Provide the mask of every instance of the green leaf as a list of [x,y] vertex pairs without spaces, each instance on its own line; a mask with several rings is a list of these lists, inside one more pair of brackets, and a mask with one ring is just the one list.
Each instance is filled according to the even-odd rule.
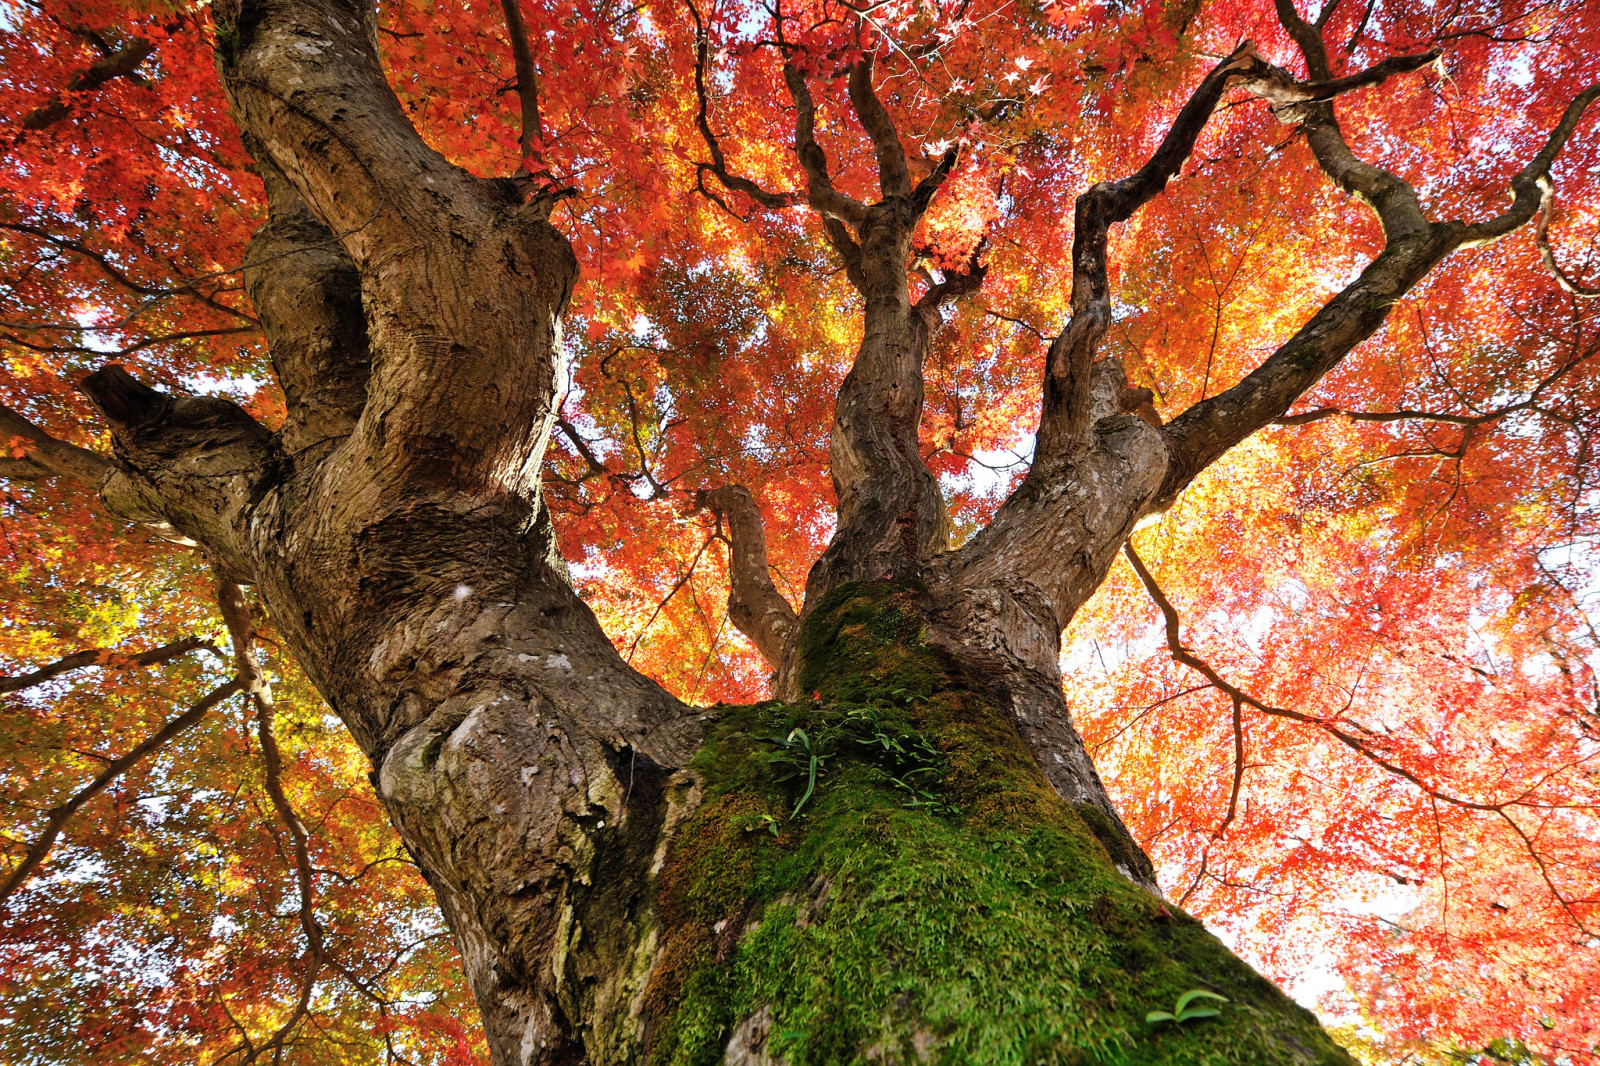
[[1153,1011],[1146,1014],[1145,1019],[1147,1023],[1152,1025],[1167,1021],[1177,1021],[1174,1015],[1164,1011]]
[[1181,1024],[1193,1020],[1220,1016],[1220,1011],[1212,1008],[1195,1008],[1179,1013],[1176,1017],[1175,1021]]
[[1181,1016],[1192,1002],[1197,999],[1204,998],[1222,1002],[1229,1002],[1225,996],[1202,989],[1191,989],[1182,994],[1177,1001],[1174,1009],[1174,1013]]
[[820,760],[817,756],[813,755],[810,760],[808,785],[804,793],[797,803],[791,815],[791,820],[798,815],[815,790],[818,770]]

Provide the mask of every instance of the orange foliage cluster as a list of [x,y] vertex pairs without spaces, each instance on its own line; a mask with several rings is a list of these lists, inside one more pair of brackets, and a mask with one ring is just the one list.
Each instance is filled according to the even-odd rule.
[[[1239,707],[1170,654],[1167,620],[1125,564],[1068,631],[1065,658],[1077,723],[1168,891],[1281,980],[1326,969],[1331,1007],[1378,1058],[1491,1046],[1576,1063],[1600,1043],[1600,636],[1595,630],[1600,320],[1549,276],[1527,233],[1453,257],[1297,409],[1317,416],[1263,432],[1219,463],[1134,542],[1181,621],[1176,639],[1251,699]],[[572,378],[549,456],[547,488],[575,579],[626,656],[684,698],[703,703],[763,698],[766,666],[726,619],[726,544],[692,492],[737,482],[756,490],[779,588],[795,599],[832,526],[826,447],[834,394],[858,339],[859,306],[806,210],[765,211],[706,177],[721,203],[696,191],[709,151],[696,125],[696,18],[680,4],[524,1],[539,75],[545,176],[576,191],[553,215],[584,264],[566,331]],[[1045,344],[1066,318],[1073,197],[1138,165],[1206,68],[1245,36],[1280,64],[1294,54],[1265,0],[897,0],[869,5],[787,0],[787,41],[814,55],[876,49],[880,89],[913,155],[963,154],[919,233],[917,288],[977,257],[989,268],[982,290],[958,302],[929,360],[924,452],[945,486],[958,538],[974,531],[1026,469]],[[75,444],[106,445],[74,380],[112,359],[165,388],[224,390],[272,425],[283,406],[237,273],[263,202],[215,76],[210,8],[177,0],[48,0],[0,11],[0,401]],[[250,715],[234,701],[83,807],[37,876],[6,904],[0,947],[0,1057],[58,1062],[243,1060],[292,1013],[302,946],[290,845],[264,790]],[[1333,192],[1288,128],[1243,95],[1217,115],[1181,179],[1113,236],[1114,322],[1108,344],[1166,417],[1240,379],[1363,264],[1381,240],[1370,213]],[[268,645],[290,798],[310,834],[327,955],[294,1060],[470,1062],[481,1056],[469,1002],[426,888],[382,819],[359,756],[302,677]],[[1600,78],[1600,6],[1583,2],[1345,3],[1326,23],[1331,52],[1354,68],[1439,45],[1435,68],[1340,100],[1352,143],[1416,185],[1434,217],[1484,217],[1576,91]],[[223,640],[199,561],[108,520],[90,499],[52,484],[14,481],[0,511],[0,667],[14,675],[86,647],[142,650],[193,632]],[[0,719],[0,834],[16,862],[54,806],[230,672],[202,652],[154,669],[86,669],[12,697]],[[402,104],[438,151],[481,174],[511,174],[520,162],[517,82],[498,6],[445,0],[381,4],[381,48]],[[775,190],[803,187],[769,8],[727,0],[698,6],[709,37],[707,118],[734,172]],[[1590,268],[1600,200],[1600,139],[1590,119],[1556,165],[1555,253],[1573,274]],[[820,141],[844,190],[870,188],[873,158],[829,69],[816,69]],[[149,58],[88,89],[81,75],[137,44]]]

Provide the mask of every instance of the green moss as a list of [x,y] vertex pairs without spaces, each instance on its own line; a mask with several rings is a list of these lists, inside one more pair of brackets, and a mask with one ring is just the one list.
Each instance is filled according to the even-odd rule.
[[[1116,872],[1118,834],[1098,810],[1073,809],[1051,790],[1002,710],[922,641],[916,592],[882,584],[835,589],[809,618],[802,636],[803,687],[818,698],[800,706],[769,703],[726,711],[694,767],[707,787],[705,802],[676,837],[660,882],[663,945],[646,997],[650,1062],[678,1066],[720,1063],[734,1027],[766,1007],[773,1016],[766,1053],[790,1065],[925,1061],[950,1064],[1135,1063],[1349,1063],[1309,1014],[1232,956],[1193,919],[1158,900]],[[790,819],[797,783],[776,781],[771,738],[798,727],[822,730],[863,709],[906,743],[925,740],[944,760],[924,784],[944,802],[918,807],[871,746],[842,742],[830,757],[803,815]],[[1228,996],[1219,1019],[1154,1029],[1143,1019],[1194,987]]]

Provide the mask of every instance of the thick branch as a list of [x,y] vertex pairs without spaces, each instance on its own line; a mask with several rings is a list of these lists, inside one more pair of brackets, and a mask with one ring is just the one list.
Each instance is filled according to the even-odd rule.
[[212,709],[244,688],[237,679],[215,689],[185,712],[172,720],[121,757],[109,763],[97,777],[65,802],[51,809],[42,832],[0,886],[0,901],[7,899],[23,885],[49,853],[69,821],[83,805],[106,789],[132,767],[197,723]]
[[523,167],[531,173],[544,170],[543,148],[544,136],[539,100],[538,73],[526,26],[518,0],[501,0],[501,6],[507,25],[517,79],[521,124],[519,139],[523,158]]
[[324,228],[337,238],[359,272],[374,356],[366,406],[351,448],[390,488],[425,494],[458,485],[533,499],[560,372],[556,336],[577,270],[569,243],[548,224],[549,195],[525,202],[517,182],[478,178],[451,164],[421,140],[390,88],[376,52],[373,7],[365,0],[221,0],[217,6],[219,60],[233,112],[253,156],[280,172]]
[[929,174],[919,181],[911,196],[914,215],[918,217],[925,213],[935,195],[953,169],[958,158],[958,150],[953,147],[946,151]]
[[71,654],[36,670],[11,677],[0,677],[0,693],[16,692],[40,685],[70,671],[96,666],[112,669],[124,669],[156,665],[170,661],[200,649],[216,652],[214,644],[195,636],[189,636],[153,649],[129,654],[111,649],[88,649]]
[[936,325],[939,310],[944,304],[980,290],[987,273],[987,264],[981,261],[987,250],[987,245],[981,242],[969,258],[963,270],[946,272],[937,283],[931,280],[927,289],[913,307],[922,317],[930,334]]
[[56,439],[11,408],[0,403],[0,467],[0,477],[28,480],[57,476],[70,478],[91,489],[97,489],[101,481],[112,469],[112,462],[103,455]]
[[1294,336],[1238,384],[1212,398],[1196,404],[1169,423],[1164,431],[1172,461],[1157,503],[1162,507],[1198,474],[1238,442],[1279,417],[1359,343],[1377,331],[1396,302],[1430,271],[1456,244],[1453,234],[1442,228],[1436,232],[1391,243],[1351,284],[1332,299]]
[[371,365],[368,321],[362,305],[361,279],[356,264],[275,167],[268,162],[258,166],[267,187],[269,220],[252,238],[243,280],[269,340],[274,369],[284,393],[289,416],[283,432],[284,447],[293,454],[321,442],[341,439],[351,433],[364,406]]
[[879,171],[880,190],[885,198],[910,196],[912,191],[905,152],[891,118],[872,86],[873,62],[870,53],[850,67],[847,79],[848,94],[857,117],[872,142]]
[[865,222],[867,213],[866,205],[835,189],[828,174],[826,155],[815,139],[815,107],[804,74],[791,63],[784,66],[785,81],[796,108],[795,146],[797,155],[808,180],[808,202],[816,210],[858,229]]
[[1411,186],[1384,171],[1356,159],[1343,140],[1329,104],[1317,103],[1305,123],[1317,160],[1336,182],[1348,179],[1382,219],[1387,237],[1385,248],[1354,282],[1328,302],[1299,332],[1236,386],[1187,410],[1171,422],[1165,431],[1173,462],[1159,501],[1163,506],[1197,474],[1240,440],[1278,418],[1351,350],[1381,327],[1393,305],[1453,249],[1492,240],[1531,219],[1542,199],[1541,183],[1587,107],[1600,95],[1600,85],[1585,91],[1572,103],[1538,155],[1511,182],[1517,196],[1512,208],[1491,222],[1473,225],[1428,223]]
[[[1266,65],[1261,76],[1248,82],[1246,88],[1270,101],[1283,94],[1308,96],[1316,102],[1297,105],[1283,116],[1299,123],[1320,167],[1338,187],[1368,203],[1377,214],[1390,241],[1427,232],[1429,227],[1414,189],[1400,177],[1357,157],[1350,149],[1326,98],[1295,82],[1286,71]],[[1376,83],[1401,70],[1416,68],[1433,59],[1432,53],[1389,60],[1360,75],[1334,81],[1320,30],[1301,20],[1292,0],[1277,0],[1277,13],[1282,24],[1299,46],[1315,85],[1325,88],[1345,83],[1347,88]]]
[[1248,41],[1209,72],[1182,109],[1153,155],[1139,171],[1117,182],[1095,184],[1077,199],[1073,245],[1072,319],[1051,346],[1047,359],[1043,401],[1035,463],[1029,477],[1049,471],[1083,439],[1090,429],[1090,367],[1111,318],[1106,256],[1109,226],[1124,221],[1156,195],[1178,174],[1231,80],[1264,67]]
[[1301,104],[1326,101],[1355,89],[1379,85],[1391,77],[1423,68],[1440,56],[1438,49],[1412,55],[1389,57],[1362,71],[1334,79],[1307,83],[1298,81],[1282,69],[1268,66],[1261,76],[1250,79],[1244,84],[1252,93],[1270,102],[1274,113],[1287,123],[1299,123],[1305,115],[1292,109]]
[[79,386],[111,426],[116,467],[101,485],[101,495],[113,510],[128,516],[156,516],[204,547],[213,564],[248,582],[253,569],[247,518],[258,497],[258,488],[278,472],[270,432],[240,407],[220,397],[188,396],[162,393],[141,384],[116,363],[86,377]]
[[728,530],[731,586],[728,603],[729,618],[757,647],[775,670],[780,668],[798,627],[795,609],[777,589],[771,577],[762,522],[753,496],[745,487],[735,485],[702,494],[703,503],[726,520]]
[[1551,167],[1587,110],[1600,95],[1600,83],[1583,90],[1569,105],[1541,151],[1511,180],[1510,187],[1513,199],[1512,206],[1493,219],[1465,227],[1462,243],[1468,246],[1485,243],[1498,239],[1527,223],[1539,209],[1545,198],[1544,186],[1548,181]]
[[47,102],[25,115],[20,124],[22,131],[37,131],[59,122],[71,113],[71,94],[90,93],[116,78],[133,76],[138,67],[156,50],[153,43],[140,37],[132,37],[123,47],[95,62],[69,79],[64,93],[54,93]]
[[342,233],[357,262],[376,252],[416,244],[409,217],[430,193],[470,203],[476,183],[424,144],[411,125],[384,76],[375,47],[375,8],[364,0],[222,0],[214,6],[219,60],[235,119],[251,143],[252,152],[284,173],[330,231]]

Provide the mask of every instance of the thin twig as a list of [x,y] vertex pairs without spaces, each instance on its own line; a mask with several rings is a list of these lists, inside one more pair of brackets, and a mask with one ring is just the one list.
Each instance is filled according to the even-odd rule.
[[50,852],[66,825],[79,809],[121,777],[126,771],[200,721],[210,710],[245,687],[237,678],[213,690],[183,713],[119,758],[111,762],[96,778],[66,801],[51,809],[43,831],[0,886],[0,903],[8,898],[27,881]]

